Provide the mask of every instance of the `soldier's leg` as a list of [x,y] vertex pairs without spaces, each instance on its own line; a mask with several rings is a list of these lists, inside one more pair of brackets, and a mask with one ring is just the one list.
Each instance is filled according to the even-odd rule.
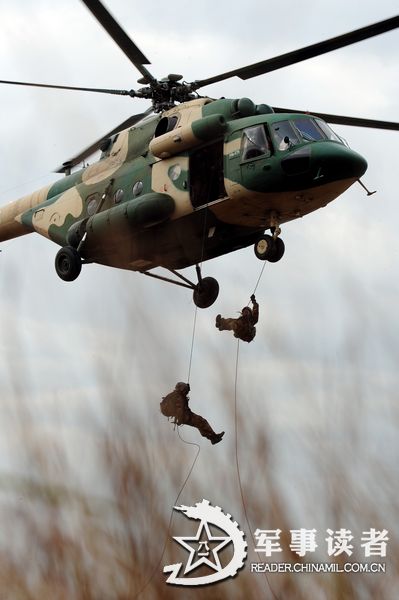
[[207,420],[199,415],[195,414],[190,409],[190,416],[188,420],[187,418],[186,424],[190,425],[197,428],[203,437],[205,437],[210,440],[213,444],[218,442],[222,439],[224,432],[217,434],[215,432],[212,428]]
[[220,331],[227,330],[236,331],[237,321],[236,319],[232,318],[224,318],[220,317],[216,322],[216,326]]

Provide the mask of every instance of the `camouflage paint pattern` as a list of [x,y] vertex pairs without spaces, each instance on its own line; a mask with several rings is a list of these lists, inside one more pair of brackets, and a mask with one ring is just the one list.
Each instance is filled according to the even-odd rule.
[[[294,147],[279,151],[269,131],[278,124],[305,115],[275,114],[265,105],[257,105],[245,97],[239,100],[199,98],[174,107],[160,115],[152,115],[114,137],[111,148],[95,163],[0,209],[0,242],[35,231],[60,245],[77,245],[85,232],[86,236],[79,249],[84,260],[135,270],[145,270],[158,266],[180,268],[197,263],[202,255],[205,260],[253,243],[258,235],[274,225],[301,217],[326,205],[348,188],[367,169],[364,159],[336,140],[311,141],[305,139]],[[271,152],[245,159],[243,152],[243,132],[260,126],[266,129]],[[208,230],[204,238],[204,223]]]

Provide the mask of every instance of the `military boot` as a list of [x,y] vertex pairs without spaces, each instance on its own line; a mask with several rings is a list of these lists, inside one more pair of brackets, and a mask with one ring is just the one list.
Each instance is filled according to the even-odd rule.
[[224,431],[218,434],[215,433],[211,438],[209,438],[213,446],[214,445],[218,443],[222,440],[223,437],[225,432]]

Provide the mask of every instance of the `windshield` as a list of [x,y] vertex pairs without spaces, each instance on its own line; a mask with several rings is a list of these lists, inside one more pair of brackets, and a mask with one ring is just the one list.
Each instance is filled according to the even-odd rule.
[[288,149],[300,143],[300,140],[290,121],[287,120],[278,122],[272,125],[272,131],[274,140],[276,144],[277,149],[283,151]]
[[272,133],[276,148],[281,151],[287,150],[301,143],[328,140],[335,141],[340,143],[344,143],[322,119],[305,116],[289,120],[276,122],[272,126]]
[[315,119],[315,121],[320,128],[326,136],[327,138],[328,139],[342,143],[343,141],[338,135],[334,133],[334,131],[330,128],[328,124],[320,119]]
[[293,121],[294,125],[301,135],[302,139],[306,141],[315,141],[325,139],[322,130],[318,127],[313,119],[307,118],[298,118]]

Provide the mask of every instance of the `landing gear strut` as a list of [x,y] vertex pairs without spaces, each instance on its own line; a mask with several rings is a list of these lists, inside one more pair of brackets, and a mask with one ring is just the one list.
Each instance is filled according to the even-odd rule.
[[216,279],[209,277],[202,278],[200,267],[197,264],[196,268],[198,283],[195,284],[175,270],[170,269],[170,272],[183,281],[177,281],[173,279],[165,277],[146,271],[142,274],[193,290],[193,300],[195,305],[200,308],[209,308],[216,300],[219,293],[219,285]]

